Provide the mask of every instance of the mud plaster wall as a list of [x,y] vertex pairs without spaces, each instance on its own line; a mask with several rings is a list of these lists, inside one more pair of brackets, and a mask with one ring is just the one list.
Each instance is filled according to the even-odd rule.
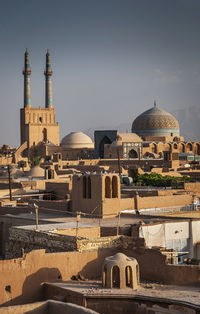
[[200,281],[200,270],[199,266],[193,265],[186,265],[180,264],[178,265],[166,264],[166,258],[160,251],[152,249],[141,249],[133,250],[124,250],[124,253],[129,256],[136,258],[139,264],[140,270],[141,275],[143,279],[169,284],[180,285],[199,285]]
[[185,183],[184,185],[184,189],[189,191],[196,192],[200,192],[200,182],[195,182],[191,183]]
[[[47,253],[43,250],[36,250],[26,255],[22,258],[9,260],[0,260],[0,276],[1,280],[0,291],[0,305],[12,305],[22,303],[34,302],[41,299],[42,295],[42,289],[39,285],[45,281],[55,281],[61,278],[64,280],[70,280],[71,277],[81,272],[83,276],[90,278],[96,278],[100,276],[102,264],[105,257],[116,253],[116,250],[110,249],[104,249],[104,250],[79,253],[80,252]],[[5,286],[10,286],[10,292],[5,290]]]
[[5,259],[17,258],[22,256],[22,247],[25,253],[32,251],[30,250],[44,249],[48,252],[54,252],[71,251],[76,250],[76,241],[75,237],[52,234],[47,233],[43,232],[38,232],[34,230],[27,230],[15,228],[9,228],[9,240],[6,244],[5,251]]
[[187,205],[192,203],[192,196],[190,195],[169,195],[171,196],[166,196],[148,197],[141,197],[139,200],[139,208],[155,208],[153,207],[160,208],[158,207],[182,206]]
[[[125,253],[126,255],[135,257],[139,263],[141,277],[145,279],[172,284],[184,284],[189,285],[200,282],[200,272],[198,266],[194,266],[168,265],[165,263],[166,259],[159,251],[147,249],[110,249],[82,252],[69,252],[47,253],[43,250],[36,250],[26,255],[22,258],[9,260],[0,260],[0,276],[1,280],[0,291],[0,304],[4,306],[37,301],[41,299],[43,294],[41,283],[47,281],[56,281],[62,278],[62,280],[70,280],[71,277],[80,273],[85,277],[89,279],[99,278],[101,274],[102,266],[104,258],[114,254],[119,251]],[[6,285],[10,291],[6,291]]]

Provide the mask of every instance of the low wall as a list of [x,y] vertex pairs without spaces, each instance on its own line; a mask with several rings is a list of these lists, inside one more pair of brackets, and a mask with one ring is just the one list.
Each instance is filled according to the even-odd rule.
[[41,207],[41,209],[43,208],[59,210],[64,211],[68,211],[70,208],[70,200],[37,200],[37,205],[39,206],[39,210]]
[[[143,239],[136,239],[132,237],[121,236],[99,237],[100,227],[92,228],[93,230],[83,228],[83,232],[79,227],[78,233],[78,237],[66,234],[61,234],[63,231],[62,229],[60,234],[58,229],[58,233],[42,232],[26,229],[13,227],[9,229],[9,239],[5,246],[5,258],[7,259],[18,258],[22,256],[22,254],[30,252],[33,250],[44,249],[49,253],[52,252],[60,252],[77,251],[81,252],[91,250],[96,250],[104,248],[128,247],[130,244],[135,247],[141,246],[144,247],[144,243]],[[94,236],[95,234],[96,238],[88,238]],[[89,233],[88,234],[86,239],[86,232]],[[81,234],[85,236],[81,238]],[[69,231],[73,229],[69,229]]]
[[183,206],[188,205],[192,203],[192,195],[186,194],[182,195],[170,195],[150,196],[146,196],[142,197],[138,195],[132,198],[123,198],[120,200],[120,204],[121,210],[136,209],[161,208],[164,207],[179,206]]
[[25,254],[23,258],[8,260],[0,260],[0,276],[1,280],[0,291],[0,304],[5,306],[33,302],[41,300],[43,294],[41,284],[46,281],[51,282],[56,281],[60,279],[69,281],[71,277],[79,273],[89,279],[99,278],[101,275],[102,265],[105,258],[118,252],[122,252],[129,256],[135,257],[139,263],[141,278],[153,281],[179,285],[191,285],[200,283],[200,271],[198,266],[184,265],[166,265],[166,257],[162,255],[159,251],[147,249],[134,249],[129,245],[130,248],[125,249],[113,249],[113,248],[89,251],[77,252],[69,252],[47,253],[43,250],[35,250],[28,254]]
[[200,192],[200,182],[193,182],[189,183],[185,183],[184,185],[184,189],[188,191],[196,192]]
[[199,285],[200,281],[200,267],[195,265],[185,265],[177,264],[179,265],[166,264],[166,258],[160,251],[152,249],[141,249],[135,250],[124,250],[124,253],[129,256],[136,258],[139,264],[140,268],[140,272],[143,279],[148,280],[152,280],[158,282],[175,285]]
[[165,196],[149,197],[140,197],[139,200],[139,208],[141,209],[150,208],[154,208],[176,206],[183,206],[188,205],[192,203],[192,196],[190,195],[169,195]]
[[5,259],[9,259],[21,257],[23,253],[22,250],[27,253],[33,250],[42,249],[46,249],[47,252],[64,252],[76,250],[76,238],[72,236],[52,234],[45,232],[38,232],[34,230],[27,230],[20,228],[13,228],[15,227],[9,229],[9,240],[6,244],[5,251]]

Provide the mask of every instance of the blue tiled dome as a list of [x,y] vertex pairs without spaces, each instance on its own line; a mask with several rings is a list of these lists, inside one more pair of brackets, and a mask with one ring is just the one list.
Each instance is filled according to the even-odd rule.
[[169,136],[173,134],[173,135],[178,136],[180,135],[179,124],[176,118],[169,113],[165,111],[160,109],[154,103],[154,107],[144,112],[140,115],[133,121],[132,128],[132,132],[137,134],[140,136]]

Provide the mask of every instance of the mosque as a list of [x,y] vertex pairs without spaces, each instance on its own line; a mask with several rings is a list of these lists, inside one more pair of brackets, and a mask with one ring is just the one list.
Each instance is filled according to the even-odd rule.
[[47,50],[46,57],[46,68],[44,72],[45,80],[45,107],[31,107],[31,94],[30,81],[31,71],[28,52],[26,49],[25,56],[25,61],[23,73],[24,77],[24,106],[20,111],[20,119],[21,145],[17,151],[16,155],[29,156],[37,155],[51,158],[55,154],[59,154],[61,160],[91,159],[89,158],[105,158],[107,159],[120,157],[125,159],[158,158],[178,158],[178,153],[187,153],[200,155],[200,142],[196,142],[184,141],[184,139],[180,134],[179,124],[176,118],[169,113],[159,108],[155,101],[153,107],[142,113],[133,121],[132,126],[131,133],[120,133],[116,130],[96,130],[94,133],[94,144],[90,137],[81,132],[73,132],[65,136],[60,143],[59,138],[59,125],[55,119],[55,110],[53,106],[52,95],[52,71],[50,58],[50,54]]

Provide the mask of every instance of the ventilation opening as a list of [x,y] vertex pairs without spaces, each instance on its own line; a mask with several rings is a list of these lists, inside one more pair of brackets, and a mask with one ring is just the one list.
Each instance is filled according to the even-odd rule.
[[129,266],[127,266],[125,270],[126,280],[126,286],[131,288],[132,286],[132,268]]
[[6,286],[5,287],[5,291],[10,292],[11,292],[11,287],[12,286],[8,285]]
[[114,266],[113,269],[113,288],[120,288],[120,277],[119,268],[118,266]]

